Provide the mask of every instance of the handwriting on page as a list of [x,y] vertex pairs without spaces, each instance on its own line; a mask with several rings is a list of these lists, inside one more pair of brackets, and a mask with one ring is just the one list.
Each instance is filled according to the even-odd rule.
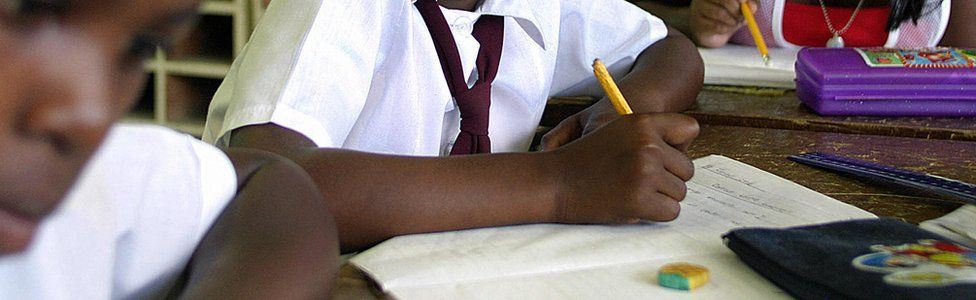
[[[727,160],[708,160],[697,166],[695,178],[688,183],[688,198],[682,203],[683,211],[675,227],[682,228],[682,223],[695,229],[681,230],[690,233],[710,235],[725,232],[730,228],[748,226],[770,226],[781,227],[833,220],[837,218],[835,214],[818,203],[831,202],[829,198],[811,191],[801,191],[799,186],[784,188],[781,179],[766,174],[756,175],[762,171],[740,163],[731,163]],[[851,217],[864,217],[869,216],[860,212]]]

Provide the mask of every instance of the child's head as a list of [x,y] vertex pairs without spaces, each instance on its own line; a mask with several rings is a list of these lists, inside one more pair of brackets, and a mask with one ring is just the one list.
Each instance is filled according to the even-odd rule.
[[151,56],[158,46],[165,46],[191,23],[199,0],[133,1],[99,0],[0,0],[0,254],[20,251],[28,245],[39,223],[59,204],[93,151],[98,147],[111,124],[124,115],[137,96],[144,81],[143,60]]

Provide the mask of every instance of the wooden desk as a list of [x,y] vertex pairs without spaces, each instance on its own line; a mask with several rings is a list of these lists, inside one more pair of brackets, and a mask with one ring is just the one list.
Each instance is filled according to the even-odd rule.
[[830,117],[820,116],[800,103],[794,92],[788,92],[781,96],[757,96],[705,90],[698,97],[696,106],[688,113],[704,124],[740,126],[860,134],[864,134],[937,139],[976,141],[976,118],[958,118],[908,117],[891,118],[879,117]]
[[[860,134],[954,140],[976,141],[976,118],[957,118],[903,117],[896,118],[874,117],[828,117],[820,116],[801,104],[793,91],[779,96],[759,96],[716,91],[704,90],[700,94],[694,107],[686,113],[696,118],[703,124],[736,126]],[[540,125],[546,127],[553,127],[560,121],[592,104],[594,98],[562,97],[550,99]]]
[[842,155],[916,171],[930,173],[967,182],[976,182],[976,142],[936,140],[868,135],[858,135],[805,131],[705,125],[700,136],[689,152],[690,157],[699,157],[711,154],[725,155],[798,183],[819,192],[869,211],[880,216],[897,218],[911,223],[916,223],[941,216],[962,206],[958,203],[946,200],[942,197],[895,190],[862,180],[799,164],[786,159],[789,155],[818,151]]
[[[869,211],[880,216],[891,217],[914,223],[941,216],[958,208],[960,204],[929,196],[909,193],[901,193],[856,179],[795,163],[786,159],[788,155],[814,151],[828,152],[891,165],[922,172],[932,173],[969,182],[976,182],[976,142],[922,139],[758,128],[706,125],[688,154],[694,158],[715,154],[728,156],[793,181],[839,200]],[[335,299],[375,299],[367,279],[352,267],[344,265],[338,278]]]

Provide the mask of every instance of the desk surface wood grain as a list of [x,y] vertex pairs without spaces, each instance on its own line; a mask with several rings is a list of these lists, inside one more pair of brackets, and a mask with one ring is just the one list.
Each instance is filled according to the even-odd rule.
[[691,157],[701,157],[712,153],[730,157],[798,183],[819,192],[869,211],[880,216],[891,217],[914,223],[942,216],[962,205],[940,196],[919,193],[886,186],[792,162],[786,158],[790,155],[811,152],[825,152],[937,175],[972,183],[976,183],[976,142],[957,141],[845,134],[836,133],[705,125],[701,134],[689,151]]
[[[773,96],[761,96],[706,90],[701,92],[694,107],[686,113],[694,117],[704,124],[830,132],[938,139],[976,141],[976,117],[965,118],[961,117],[948,118],[926,117],[862,117],[820,116],[800,103],[794,92]],[[559,97],[550,99],[540,126],[553,127],[563,119],[583,109],[593,103],[594,99],[582,97]]]
[[696,105],[688,113],[705,124],[741,126],[861,134],[955,140],[976,140],[976,117],[864,117],[820,116],[800,103],[794,92],[788,92],[780,96],[758,96],[706,90],[699,95]]

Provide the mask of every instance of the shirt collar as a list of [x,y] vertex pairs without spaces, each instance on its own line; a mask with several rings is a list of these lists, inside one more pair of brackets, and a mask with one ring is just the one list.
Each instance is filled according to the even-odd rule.
[[[541,30],[545,27],[540,22],[538,5],[532,5],[529,0],[484,0],[482,4],[477,8],[475,12],[490,15],[495,15],[513,18],[523,31],[538,45],[544,49],[546,48],[546,35],[544,30]],[[412,4],[418,0],[411,0]]]

